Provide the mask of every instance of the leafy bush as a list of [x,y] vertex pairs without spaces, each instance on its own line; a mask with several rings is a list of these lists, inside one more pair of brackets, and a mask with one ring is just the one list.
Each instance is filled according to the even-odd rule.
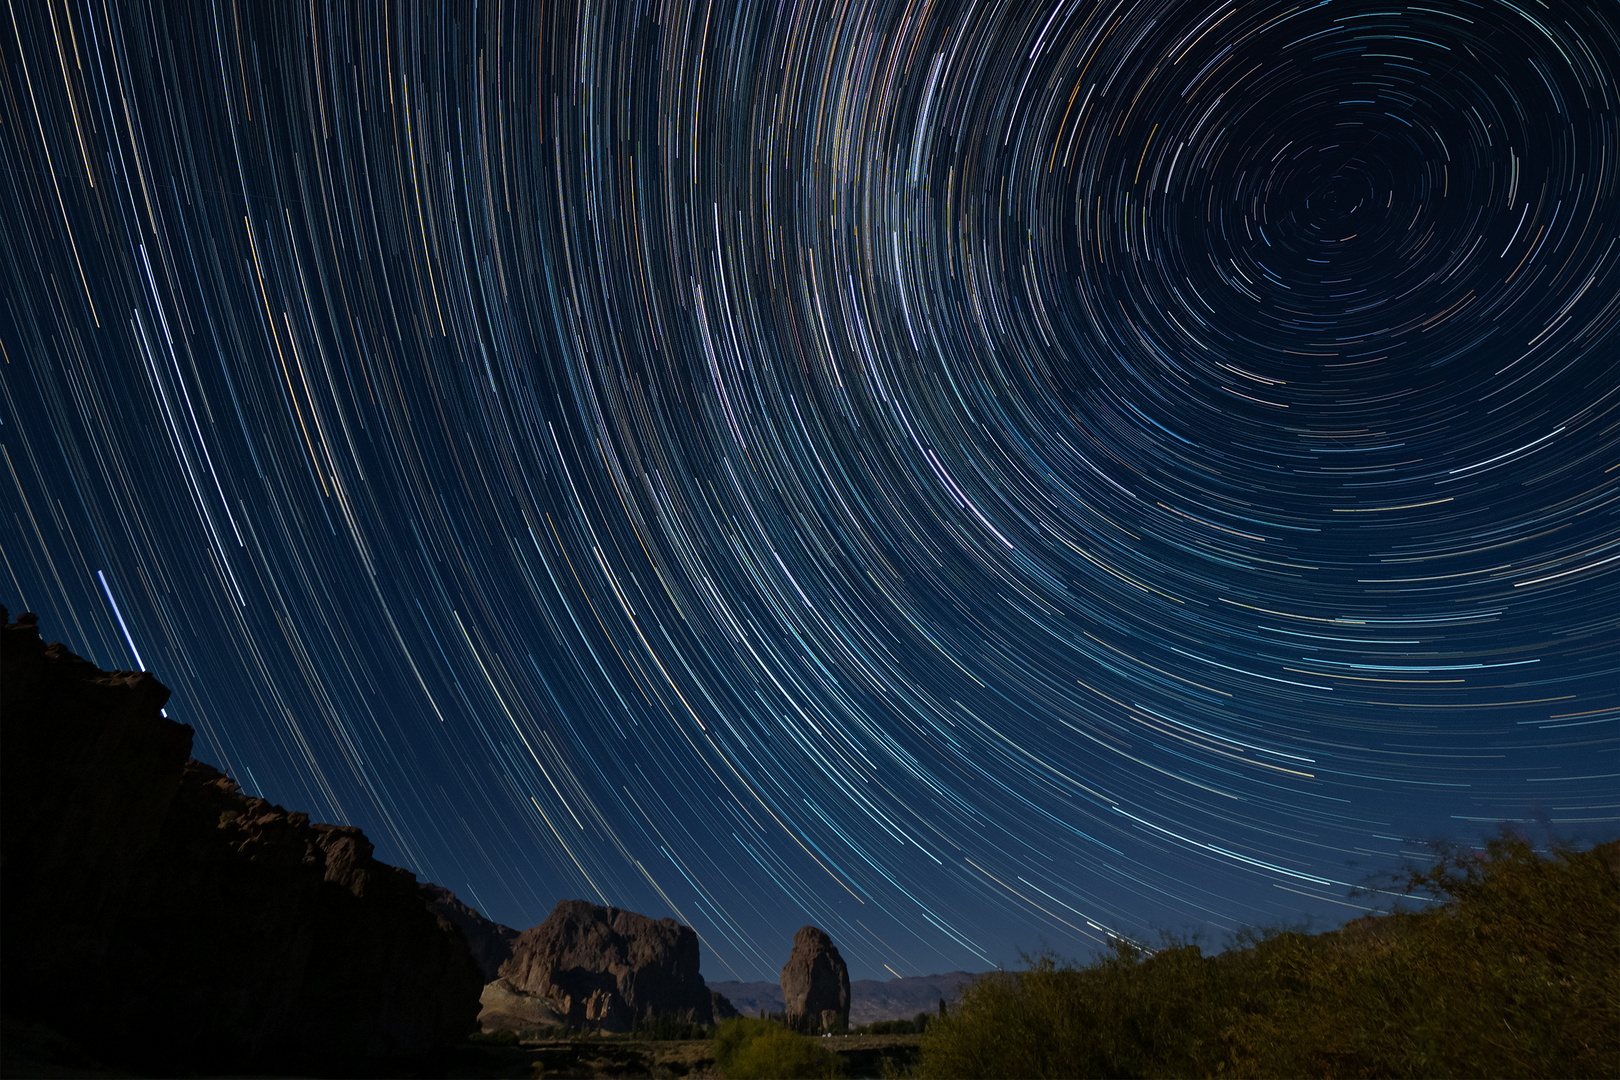
[[757,1019],[740,1017],[725,1021],[716,1028],[713,1043],[716,1063],[727,1078],[765,1078],[780,1080],[842,1077],[845,1073],[839,1056],[807,1038],[779,1024]]
[[1503,834],[1477,855],[1442,846],[1432,867],[1407,869],[1396,881],[1410,893],[1441,901],[1427,912],[1357,920],[1340,930],[1310,936],[1292,930],[1248,935],[1227,953],[1205,958],[1195,944],[1174,943],[1154,954],[1117,940],[1108,955],[1083,968],[1047,955],[1033,958],[1024,972],[983,975],[967,988],[954,1015],[933,1020],[922,1041],[918,1073],[923,1076],[990,1077],[1255,1075],[1269,1076],[1617,1076],[1620,1069],[1620,876],[1606,863],[1620,855],[1620,844],[1581,854],[1564,847],[1542,857],[1522,838]]

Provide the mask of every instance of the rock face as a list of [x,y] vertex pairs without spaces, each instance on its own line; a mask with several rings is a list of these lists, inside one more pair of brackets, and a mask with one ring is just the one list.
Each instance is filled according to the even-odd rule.
[[715,1023],[735,1018],[740,1015],[729,999],[719,992],[711,989],[710,992],[713,1017]]
[[817,927],[804,925],[795,935],[792,952],[781,973],[782,996],[788,1025],[813,1033],[845,1031],[848,1027],[850,1006],[850,986],[846,965],[829,936]]
[[0,680],[0,941],[6,1009],[52,1024],[84,1041],[153,1060],[183,1048],[201,1061],[286,1057],[327,1060],[416,1054],[473,1029],[482,979],[459,929],[432,911],[413,874],[374,860],[372,846],[357,828],[321,824],[241,792],[232,779],[189,756],[193,730],[159,715],[170,692],[148,673],[103,672],[57,643],[45,646],[27,614],[3,628]]
[[0,862],[5,868],[0,880],[0,948],[7,1011],[28,997],[29,972],[58,972],[42,989],[48,994],[64,976],[95,973],[105,959],[128,884],[154,843],[179,788],[193,732],[160,716],[170,692],[148,673],[101,671],[58,644],[43,645],[31,612],[0,630]]
[[713,1023],[713,999],[700,974],[699,943],[693,930],[668,918],[655,919],[633,912],[575,900],[560,902],[543,923],[519,934],[513,945],[513,956],[501,966],[500,975],[516,990],[546,999],[567,1025],[621,1032],[659,1016],[706,1024]]
[[428,906],[436,915],[454,924],[461,930],[486,983],[496,980],[501,966],[512,956],[513,945],[519,933],[515,929],[488,919],[467,905],[448,889],[431,883],[423,886],[424,891],[432,898]]

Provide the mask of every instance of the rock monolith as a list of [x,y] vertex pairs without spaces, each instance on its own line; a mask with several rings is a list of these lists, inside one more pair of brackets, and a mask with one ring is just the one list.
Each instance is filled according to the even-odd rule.
[[850,1006],[850,987],[846,965],[830,937],[818,927],[804,926],[795,934],[792,952],[781,973],[781,985],[787,1022],[794,1027],[813,1034],[847,1031]]
[[699,942],[694,931],[670,918],[655,919],[638,913],[577,900],[561,901],[543,923],[520,933],[513,943],[513,956],[502,965],[499,974],[516,990],[545,999],[568,1026],[621,1032],[659,1017],[705,1024],[713,1023],[713,999],[700,974]]

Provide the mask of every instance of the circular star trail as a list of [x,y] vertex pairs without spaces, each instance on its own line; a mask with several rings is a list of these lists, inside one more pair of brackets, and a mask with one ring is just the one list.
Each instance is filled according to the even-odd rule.
[[768,3],[127,5],[51,0],[9,8],[0,109],[5,586],[9,604],[105,667],[148,667],[176,690],[168,714],[197,728],[197,750],[273,801],[364,827],[388,857],[519,928],[573,895],[681,919],[698,929],[710,978],[771,978],[800,923],[826,927],[861,977],[1009,964],[1040,942],[1081,955],[1111,934],[1353,916],[1346,889],[1434,834],[1474,838],[1504,822],[1591,840],[1615,832],[1620,678],[1620,9],[1547,0],[1040,3]]

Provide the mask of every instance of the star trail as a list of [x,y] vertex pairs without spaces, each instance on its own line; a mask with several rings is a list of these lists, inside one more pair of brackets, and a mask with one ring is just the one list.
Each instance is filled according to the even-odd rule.
[[576,896],[694,925],[709,978],[775,978],[797,925],[827,928],[859,978],[1017,964],[1020,948],[1084,955],[1111,934],[1201,928],[1214,945],[1239,926],[1361,914],[1349,888],[1436,835],[1475,840],[1505,823],[1596,841],[1620,825],[1620,6],[1547,0],[1123,2],[741,0],[344,4],[11,2],[5,20],[0,135],[5,306],[0,322],[6,604],[105,668],[149,668],[175,690],[167,715],[197,728],[196,753],[274,802],[367,829],[379,852],[517,928]]

